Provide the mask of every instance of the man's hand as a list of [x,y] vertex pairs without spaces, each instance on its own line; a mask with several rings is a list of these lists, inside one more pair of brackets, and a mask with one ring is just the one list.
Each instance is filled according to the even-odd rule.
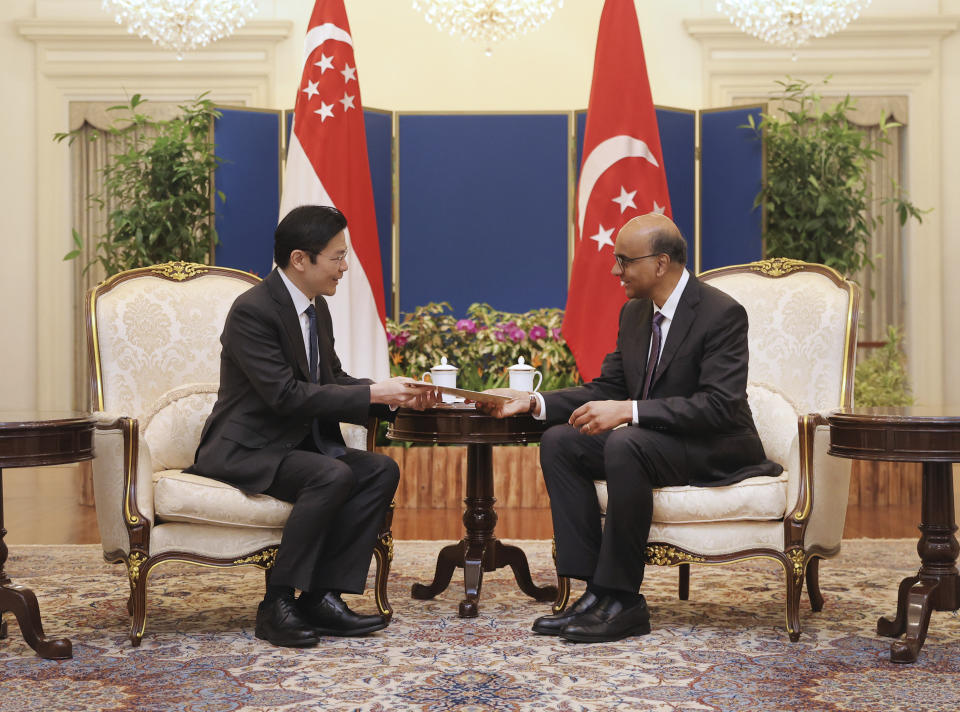
[[502,418],[529,412],[530,408],[530,392],[506,388],[498,388],[482,391],[486,393],[509,397],[509,401],[494,403],[487,403],[475,402],[476,406],[479,411],[497,418]]
[[631,423],[633,419],[633,408],[632,401],[593,401],[586,403],[575,410],[571,415],[568,422],[583,434],[596,435],[611,430],[621,424],[626,423]]
[[417,382],[415,380],[404,376],[397,376],[375,383],[370,386],[371,403],[380,403],[395,407],[404,407],[422,410],[432,407],[440,401],[440,393],[434,389],[413,388],[405,384]]

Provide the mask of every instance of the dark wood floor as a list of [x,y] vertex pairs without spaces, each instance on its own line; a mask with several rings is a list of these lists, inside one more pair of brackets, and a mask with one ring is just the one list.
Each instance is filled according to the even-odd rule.
[[[79,479],[74,466],[37,468],[9,469],[3,472],[3,510],[7,544],[87,544],[100,542],[94,507],[79,505]],[[918,536],[919,506],[892,505],[879,507],[853,506],[848,507],[844,538],[898,538]],[[458,540],[463,534],[462,511],[450,509],[398,509],[395,514],[393,532],[396,539]],[[549,509],[519,509],[499,508],[497,534],[505,539],[547,539],[553,537]]]

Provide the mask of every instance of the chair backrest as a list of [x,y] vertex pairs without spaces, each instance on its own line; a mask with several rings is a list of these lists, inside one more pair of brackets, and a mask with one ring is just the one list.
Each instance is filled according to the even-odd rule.
[[710,270],[700,275],[700,279],[731,295],[746,309],[749,320],[749,383],[775,391],[788,401],[799,415],[852,405],[854,364],[859,306],[859,288],[830,267],[782,258]]
[[93,409],[140,418],[144,417],[165,394],[186,384],[219,383],[220,339],[227,312],[237,296],[259,281],[258,277],[241,271],[191,263],[173,262],[119,273],[91,290],[87,303],[87,336]]

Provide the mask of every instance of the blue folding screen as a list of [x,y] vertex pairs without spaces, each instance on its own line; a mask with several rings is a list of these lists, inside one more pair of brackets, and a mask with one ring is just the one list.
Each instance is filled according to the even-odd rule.
[[[695,235],[695,111],[656,107],[656,113],[673,219],[693,249]],[[587,114],[586,110],[576,111],[576,173],[578,177],[581,166]]]
[[753,130],[745,127],[750,115],[758,125],[763,106],[704,110],[700,114],[700,136],[701,146],[699,270],[704,271],[723,266],[753,261],[763,258],[763,217],[761,208],[752,208],[755,197],[762,185],[764,168],[762,141]]
[[[475,301],[488,302],[500,310],[521,311],[544,306],[564,307],[566,298],[570,208],[569,161],[570,114],[399,114],[394,132],[394,113],[366,109],[364,113],[388,315],[434,301],[449,301],[460,315]],[[674,219],[693,247],[690,267],[702,270],[762,258],[762,212],[751,207],[763,177],[763,144],[753,131],[743,128],[749,114],[759,121],[760,106],[700,111],[700,226],[696,231],[696,112],[657,107],[657,118]],[[230,107],[215,124],[214,138],[222,163],[215,173],[216,187],[227,195],[226,203],[216,206],[216,224],[222,243],[216,250],[216,263],[265,275],[272,265],[272,236],[279,211],[281,126],[288,136],[294,114]],[[575,112],[576,172],[581,162],[586,111]],[[398,190],[398,255],[393,248],[394,172]],[[392,284],[393,266],[398,263],[399,284]]]
[[279,210],[281,153],[282,147],[280,111],[217,107],[222,115],[214,124],[215,153],[222,161],[214,173],[215,188],[225,194],[225,202],[216,201],[215,224],[220,242],[215,251],[215,264],[251,272],[263,277],[271,270],[273,235]]
[[456,314],[463,314],[472,302],[487,302],[497,309],[519,312],[541,307],[564,307],[567,284],[569,114],[502,114],[438,115],[401,113],[398,118],[398,154],[399,308],[402,313],[429,302],[448,301]]

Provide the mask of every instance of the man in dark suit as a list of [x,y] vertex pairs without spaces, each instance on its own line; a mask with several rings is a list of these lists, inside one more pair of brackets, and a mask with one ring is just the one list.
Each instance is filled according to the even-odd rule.
[[[621,279],[628,301],[621,310],[616,350],[605,357],[599,378],[581,386],[536,395],[503,389],[513,400],[487,411],[499,416],[528,412],[552,424],[541,441],[541,463],[551,502],[559,574],[587,581],[587,591],[563,613],[537,618],[532,629],[539,634],[558,635],[575,642],[602,642],[650,632],[647,604],[639,590],[644,574],[644,554],[652,518],[654,488],[675,485],[723,485],[753,476],[778,474],[782,468],[766,459],[746,398],[748,364],[747,315],[742,306],[726,294],[697,280],[686,271],[686,243],[674,223],[662,215],[650,214],[631,219],[620,231],[615,243],[613,274]],[[593,479],[607,480],[608,504],[603,529]]]
[[[433,391],[419,392],[404,385],[413,379],[395,377],[378,383],[346,375],[335,352],[331,317],[323,296],[332,296],[347,267],[346,219],[335,207],[303,206],[292,210],[275,229],[275,271],[236,299],[227,317],[222,335],[220,386],[217,400],[203,430],[193,471],[231,484],[250,494],[264,493],[293,504],[270,576],[265,597],[257,611],[255,635],[276,645],[303,646],[315,644],[322,635],[363,635],[388,625],[383,615],[357,615],[340,599],[341,592],[363,593],[375,541],[400,478],[397,464],[385,455],[345,447],[338,423],[366,424],[370,414],[388,415],[387,406],[427,407],[437,401]],[[303,593],[294,600],[295,588]]]

